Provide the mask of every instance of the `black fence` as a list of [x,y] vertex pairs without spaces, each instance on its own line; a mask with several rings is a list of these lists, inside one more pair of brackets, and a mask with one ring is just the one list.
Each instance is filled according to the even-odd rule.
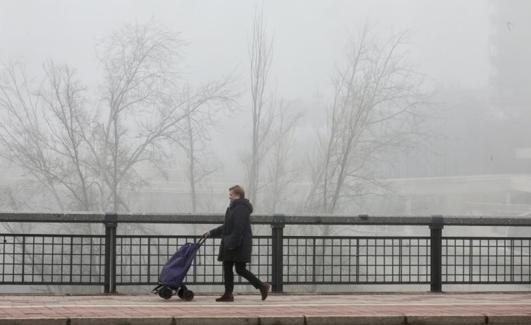
[[[253,257],[249,268],[261,278],[271,282],[275,292],[283,292],[283,285],[356,284],[429,284],[431,291],[440,292],[443,284],[531,284],[531,237],[504,237],[442,236],[444,226],[494,226],[531,227],[531,220],[523,218],[420,217],[371,217],[367,216],[345,217],[275,216],[253,216],[254,224],[271,225],[271,235],[253,237]],[[116,228],[123,223],[217,224],[221,222],[222,215],[146,215],[84,214],[36,214],[0,213],[0,222],[65,223],[103,223],[106,235],[56,234],[0,234],[0,284],[23,285],[102,285],[105,293],[115,293],[117,286],[140,285],[156,285],[161,268],[170,256],[183,244],[200,240],[198,236],[132,235],[117,235]],[[284,236],[284,227],[299,225],[401,225],[429,226],[430,236]],[[192,284],[213,285],[222,283],[222,268],[217,259],[218,239],[210,239],[201,248],[186,278],[186,282]]]

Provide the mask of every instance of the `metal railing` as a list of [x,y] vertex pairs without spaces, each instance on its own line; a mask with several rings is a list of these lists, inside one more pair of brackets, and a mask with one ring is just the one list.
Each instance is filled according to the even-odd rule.
[[[432,292],[441,292],[443,284],[531,284],[531,237],[507,237],[443,236],[443,226],[486,226],[531,227],[531,220],[524,218],[501,218],[451,217],[433,216],[429,217],[337,216],[309,216],[253,215],[253,224],[270,225],[272,235],[254,236],[252,261],[249,268],[262,279],[272,283],[274,292],[282,292],[284,285],[321,284],[429,284]],[[0,233],[0,284],[27,285],[102,285],[105,293],[115,293],[117,286],[157,284],[159,272],[168,258],[184,243],[200,240],[198,236],[172,235],[116,235],[119,224],[138,223],[191,224],[220,224],[223,219],[223,215],[101,214],[54,214],[0,213],[0,222],[49,223],[100,223],[104,225],[105,235]],[[429,226],[429,236],[302,236],[284,235],[284,227],[298,225],[327,226],[348,225]],[[221,239],[211,239],[202,246],[186,278],[186,283],[210,285],[222,284],[222,268],[217,259],[217,248]]]

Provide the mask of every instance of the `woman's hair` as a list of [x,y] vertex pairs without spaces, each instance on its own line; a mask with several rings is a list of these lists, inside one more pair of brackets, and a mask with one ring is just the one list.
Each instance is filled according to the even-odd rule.
[[241,198],[245,198],[245,192],[243,188],[239,185],[236,185],[229,188],[229,191],[231,191],[235,194],[239,196]]

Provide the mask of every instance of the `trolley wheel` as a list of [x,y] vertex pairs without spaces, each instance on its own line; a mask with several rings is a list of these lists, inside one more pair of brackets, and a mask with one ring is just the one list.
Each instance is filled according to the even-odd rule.
[[194,292],[191,290],[187,290],[183,292],[183,297],[182,299],[186,301],[190,301],[193,300],[194,296]]
[[162,286],[158,291],[159,296],[164,299],[169,299],[172,297],[173,293],[172,289],[166,286]]
[[184,299],[184,292],[188,290],[186,286],[185,285],[181,286],[177,291],[177,294],[179,298]]

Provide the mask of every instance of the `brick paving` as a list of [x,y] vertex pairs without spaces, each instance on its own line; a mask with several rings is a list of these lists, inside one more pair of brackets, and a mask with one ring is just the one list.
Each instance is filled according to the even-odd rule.
[[214,301],[215,296],[207,296],[197,295],[192,302],[186,302],[174,297],[167,302],[154,295],[42,296],[8,295],[0,295],[0,319],[67,318],[91,318],[100,317],[115,318],[156,317],[214,317],[303,316],[461,316],[531,316],[531,293],[506,293],[412,294],[408,293],[386,294],[318,295],[272,295],[265,301],[261,301],[257,295],[238,295],[234,303],[218,303]]

